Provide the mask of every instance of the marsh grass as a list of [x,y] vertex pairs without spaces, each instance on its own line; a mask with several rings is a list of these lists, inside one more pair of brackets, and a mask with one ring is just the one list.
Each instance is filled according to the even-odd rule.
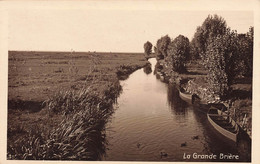
[[106,141],[105,138],[105,125],[109,117],[113,112],[112,106],[122,87],[117,82],[115,83],[107,84],[107,90],[104,91],[103,94],[99,94],[92,92],[90,87],[79,90],[63,90],[58,92],[50,99],[46,102],[48,111],[53,114],[61,114],[63,118],[61,123],[56,127],[51,130],[49,130],[43,127],[33,127],[24,137],[17,140],[8,146],[8,159],[21,159],[54,160],[98,160],[105,152]]
[[129,76],[132,73],[138,69],[139,69],[148,65],[150,64],[148,63],[150,62],[146,61],[145,65],[136,65],[138,64],[134,65],[125,64],[118,66],[120,67],[115,68],[117,69],[116,74],[120,81],[121,80],[126,80]]
[[[92,85],[100,80],[102,74],[98,77],[94,78],[90,76],[98,63],[97,59],[95,59],[93,67],[86,76],[84,84],[77,88],[72,87],[64,89],[60,88],[57,92],[46,100],[43,104],[46,104],[45,108],[50,118],[54,115],[59,115],[62,117],[62,121],[57,126],[50,128],[47,121],[45,126],[36,125],[30,128],[30,130],[26,131],[21,127],[14,130],[10,129],[8,134],[16,133],[16,131],[25,133],[23,137],[18,138],[14,143],[9,143],[7,150],[7,159],[42,160],[99,160],[104,155],[106,143],[105,125],[113,111],[113,104],[120,93],[122,89],[118,80],[110,81],[106,82],[103,87],[102,92],[98,92],[92,88]],[[75,69],[74,63],[71,68],[71,70]],[[71,87],[75,84],[71,83]]]

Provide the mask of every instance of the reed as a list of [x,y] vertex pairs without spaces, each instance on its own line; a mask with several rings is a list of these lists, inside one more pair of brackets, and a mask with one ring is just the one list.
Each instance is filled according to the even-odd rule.
[[79,90],[69,89],[65,90],[61,90],[46,101],[48,111],[53,114],[61,114],[63,118],[61,123],[56,127],[50,130],[39,127],[32,127],[30,131],[23,138],[19,138],[16,142],[8,145],[8,153],[7,155],[8,159],[21,159],[54,160],[99,160],[105,152],[106,141],[105,138],[105,125],[108,120],[110,115],[113,113],[112,104],[116,102],[116,98],[120,93],[121,87],[118,81],[113,82],[108,82],[105,87],[107,88],[101,93],[96,92],[91,89],[91,87],[86,87]]

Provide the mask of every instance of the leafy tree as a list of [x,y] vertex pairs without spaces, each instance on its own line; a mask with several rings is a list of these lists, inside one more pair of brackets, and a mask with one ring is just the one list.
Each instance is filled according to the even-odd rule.
[[152,42],[151,44],[148,40],[144,45],[144,51],[147,56],[149,56],[152,52],[152,46],[153,48]]
[[237,40],[237,49],[234,54],[235,56],[233,72],[235,74],[238,76],[243,76],[252,77],[253,65],[253,27],[250,27],[249,32],[248,32],[245,34],[238,34],[236,38]]
[[154,51],[156,55],[156,59],[159,60],[164,58],[162,54],[155,45],[154,47]]
[[225,34],[219,35],[215,37],[211,37],[208,41],[208,45],[205,53],[204,60],[208,69],[209,86],[215,94],[219,94],[222,99],[225,99],[230,89],[230,87],[233,83],[237,75],[250,76],[252,77],[253,47],[253,28],[252,26],[247,34],[239,34],[235,31],[231,31],[228,27],[226,30]]
[[254,27],[251,27],[250,26],[249,31],[246,35],[247,40],[246,45],[246,49],[245,47],[246,51],[244,57],[244,59],[243,59],[245,63],[246,69],[247,70],[245,74],[245,76],[249,76],[252,77],[253,67],[253,52],[254,36]]
[[196,47],[194,38],[190,43],[190,56],[189,60],[194,60],[201,59],[199,55],[199,52],[198,47]]
[[248,39],[246,35],[247,34],[238,34],[237,41],[238,39],[238,51],[237,51],[235,63],[236,63],[234,69],[234,73],[238,76],[236,77],[243,76],[248,72],[248,67],[246,65],[245,61],[248,56],[249,58],[248,51]]
[[223,35],[226,33],[227,29],[226,21],[221,17],[217,15],[211,16],[210,14],[204,21],[202,25],[198,27],[197,28],[192,41],[191,41],[193,44],[193,49],[195,49],[195,52],[199,54],[202,60],[205,61],[205,55],[207,48],[207,47],[209,44],[209,40],[219,35]]
[[209,74],[208,72],[209,87],[213,92],[213,93],[221,96],[222,97],[227,93],[228,89],[228,79],[227,75],[225,71],[226,67],[225,58],[224,59],[225,54],[224,49],[223,50],[221,46],[222,40],[222,38],[216,38],[214,41],[212,38],[212,42],[207,48],[206,54],[210,57],[208,61],[208,68]]
[[166,63],[167,61],[171,66],[174,72],[175,71],[180,73],[186,71],[185,67],[185,63],[189,57],[190,51],[190,45],[189,40],[188,38],[183,36],[184,35],[180,35],[174,39],[168,46],[167,55],[168,53],[168,55],[166,59]]
[[236,56],[238,48],[237,36],[236,32],[232,31],[228,29],[226,34],[224,35],[219,35],[215,37],[213,37],[208,41],[208,45],[205,53],[208,71],[209,87],[213,92],[215,94],[219,95],[221,99],[225,99],[227,95],[235,75],[233,71],[236,63]]
[[162,37],[158,40],[157,41],[156,48],[157,46],[157,53],[156,53],[158,58],[161,59],[165,59],[163,58],[167,57],[167,50],[169,43],[170,45],[171,40],[169,36],[167,35],[166,35]]

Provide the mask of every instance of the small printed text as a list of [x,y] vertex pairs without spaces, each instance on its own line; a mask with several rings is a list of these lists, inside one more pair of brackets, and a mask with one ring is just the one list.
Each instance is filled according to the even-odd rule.
[[218,155],[216,154],[210,153],[212,154],[197,154],[199,153],[188,154],[184,153],[183,155],[183,159],[213,159],[228,160],[237,160],[239,159],[239,155],[230,154],[229,152],[229,154],[219,153]]

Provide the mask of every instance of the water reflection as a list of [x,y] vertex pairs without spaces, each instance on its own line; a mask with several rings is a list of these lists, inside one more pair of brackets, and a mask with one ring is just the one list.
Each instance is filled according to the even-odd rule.
[[155,65],[154,63],[154,72],[152,73],[156,74],[156,72],[161,72],[161,71],[163,68],[157,61]]
[[187,108],[187,104],[183,101],[180,99],[178,90],[177,90],[176,86],[172,85],[174,84],[169,84],[167,90],[167,99],[168,104],[171,108],[171,112],[176,115],[185,115],[186,113]]
[[[211,161],[213,160],[197,159],[184,159],[183,157],[184,153],[189,154],[197,153],[200,154],[222,153],[235,153],[237,152],[225,144],[218,144],[222,142],[209,128],[205,112],[203,115],[199,113],[179,98],[179,94],[174,85],[168,85],[160,81],[152,74],[143,74],[147,71],[145,69],[139,70],[130,75],[128,79],[120,82],[123,87],[123,91],[118,100],[118,108],[112,117],[111,122],[108,123],[106,127],[107,129],[106,133],[108,142],[106,156],[101,160],[112,161],[197,161]],[[156,63],[156,59],[150,59],[153,69]],[[167,154],[167,156],[162,156],[162,154]],[[182,146],[184,142],[186,146]]]
[[148,74],[147,75],[151,73],[152,71],[152,69],[151,64],[147,64],[143,69],[144,73]]

